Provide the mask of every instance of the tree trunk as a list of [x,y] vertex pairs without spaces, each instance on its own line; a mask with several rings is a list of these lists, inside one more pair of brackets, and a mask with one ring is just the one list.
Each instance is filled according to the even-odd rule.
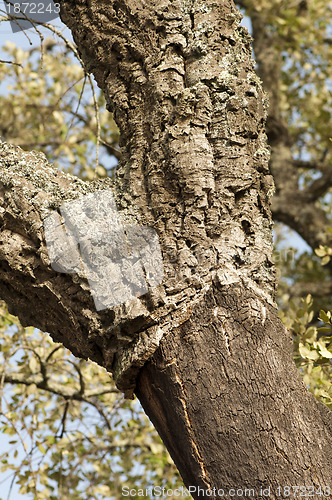
[[[307,392],[292,359],[292,342],[282,326],[274,308],[263,303],[258,296],[240,285],[223,286],[215,282],[188,320],[165,337],[152,360],[146,364],[140,375],[136,392],[144,408],[166,445],[186,484],[207,489],[217,488],[224,491],[226,497],[231,489],[254,491],[256,497],[262,497],[261,490],[270,487],[269,498],[287,498],[287,486],[304,486],[301,492],[319,499],[318,487],[331,483],[331,413]],[[289,496],[300,498],[300,492],[294,489]],[[240,492],[236,499],[246,496]],[[224,496],[220,492],[215,498]],[[191,496],[198,498],[194,491]]]
[[[119,211],[138,213],[139,221],[157,230],[163,255],[164,281],[146,296],[138,298],[135,311],[126,309],[97,313],[88,302],[85,281],[76,282],[85,305],[82,313],[72,295],[72,278],[43,268],[43,274],[34,266],[34,272],[25,281],[25,290],[30,287],[46,303],[42,291],[46,281],[58,294],[62,315],[48,317],[44,326],[59,339],[62,321],[68,314],[76,334],[65,328],[63,342],[81,356],[89,356],[113,372],[119,388],[131,392],[136,387],[136,393],[168,448],[186,484],[207,489],[221,489],[213,497],[223,497],[221,490],[254,488],[256,496],[262,496],[261,488],[271,487],[270,498],[297,496],[283,487],[304,486],[313,498],[321,498],[318,488],[331,484],[332,465],[330,412],[307,392],[292,360],[291,339],[279,320],[274,300],[276,284],[272,255],[271,217],[269,199],[273,191],[273,182],[268,170],[269,151],[266,145],[264,95],[251,58],[250,36],[239,25],[240,17],[231,0],[181,0],[153,2],[148,0],[75,1],[61,0],[61,16],[72,32],[88,71],[93,73],[120,128],[122,157],[117,173],[116,198]],[[27,298],[8,291],[8,278],[1,283],[2,296],[10,302],[11,311],[22,316],[27,310]],[[18,279],[20,269],[4,251],[1,255],[12,283]],[[7,198],[12,195],[9,178],[3,182]],[[38,313],[29,312],[29,320],[39,324]],[[11,221],[16,211],[11,210],[6,220]],[[70,292],[60,291],[63,283]],[[192,490],[193,498],[202,496]],[[39,236],[37,247],[44,244]],[[32,275],[39,277],[37,286]]]

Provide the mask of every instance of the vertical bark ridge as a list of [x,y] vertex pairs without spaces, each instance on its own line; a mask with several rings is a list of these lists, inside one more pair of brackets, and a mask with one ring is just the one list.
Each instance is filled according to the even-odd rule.
[[[232,2],[161,2],[157,5],[133,0],[124,2],[92,3],[88,9],[85,2],[63,2],[62,18],[71,28],[89,70],[93,71],[106,96],[110,109],[114,110],[122,136],[123,158],[117,172],[118,204],[124,207],[131,203],[138,207],[145,223],[155,227],[159,234],[164,254],[165,275],[163,300],[177,304],[194,298],[212,279],[217,271],[225,283],[244,280],[267,300],[273,303],[275,290],[275,279],[271,256],[271,218],[268,195],[272,193],[273,183],[267,167],[269,155],[264,130],[265,111],[264,99],[259,80],[254,74],[249,35],[239,25],[240,17]],[[98,30],[100,11],[107,29]],[[77,24],[76,18],[84,17],[84,23]]]

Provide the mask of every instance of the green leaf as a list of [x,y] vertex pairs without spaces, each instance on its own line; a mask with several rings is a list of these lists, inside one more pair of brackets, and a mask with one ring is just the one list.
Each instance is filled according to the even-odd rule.
[[329,323],[331,317],[331,313],[330,311],[326,312],[324,310],[320,310],[319,317],[320,320],[325,323]]
[[322,346],[319,342],[319,351],[321,355],[325,358],[330,359],[332,359],[332,352],[326,349],[326,348],[323,344]]
[[39,444],[38,447],[38,448],[44,456],[46,454],[46,450],[43,445]]
[[321,262],[322,266],[323,266],[329,263],[330,261],[330,256],[327,256],[323,257]]
[[302,357],[306,359],[315,360],[319,359],[319,355],[317,351],[315,350],[311,350],[305,346],[301,345],[299,347],[299,352]]
[[317,334],[317,328],[315,327],[309,327],[306,331],[304,335],[304,339],[307,341],[312,341],[316,340]]
[[324,257],[326,255],[326,251],[324,247],[322,246],[318,247],[320,248],[315,249],[315,252],[318,257]]

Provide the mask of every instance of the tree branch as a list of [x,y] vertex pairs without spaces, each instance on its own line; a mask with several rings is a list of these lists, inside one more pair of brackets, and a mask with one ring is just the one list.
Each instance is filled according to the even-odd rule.
[[299,298],[304,297],[309,294],[317,298],[320,297],[325,298],[330,295],[331,295],[332,291],[332,281],[324,282],[317,283],[307,282],[303,282],[295,283],[289,287],[288,292],[290,297],[297,297]]
[[[265,12],[261,11],[252,13],[252,20],[255,54],[258,65],[258,72],[263,81],[264,90],[268,93],[270,105],[268,111],[267,132],[272,151],[270,163],[271,172],[274,176],[276,187],[276,194],[272,199],[272,211],[274,219],[284,223],[296,231],[308,244],[313,250],[321,245],[332,245],[332,235],[326,231],[329,223],[325,212],[317,207],[316,201],[327,192],[332,183],[332,168],[326,162],[306,161],[298,160],[293,158],[291,147],[291,140],[287,126],[282,117],[279,100],[282,63],[280,50],[276,33],[268,29],[268,22]],[[301,190],[299,186],[300,175],[299,168],[312,168],[323,172],[323,176],[313,182],[308,188]]]
[[[28,153],[4,143],[0,143],[0,222],[1,226],[0,241],[0,293],[7,303],[10,311],[19,317],[23,326],[32,325],[50,333],[55,341],[61,342],[77,356],[91,359],[112,372],[123,390],[134,385],[135,375],[151,351],[157,347],[158,343],[154,334],[156,319],[151,316],[152,306],[147,304],[145,295],[129,303],[98,311],[93,301],[88,283],[84,275],[56,272],[51,268],[44,237],[43,220],[50,212],[58,209],[65,202],[72,201],[83,195],[100,191],[109,192],[112,185],[110,179],[90,183],[86,183],[73,176],[56,171],[46,160],[44,155],[34,152]],[[134,218],[129,209],[120,213],[132,222]]]
[[108,389],[104,391],[87,391],[83,392],[80,390],[78,391],[70,387],[64,386],[63,384],[54,382],[49,379],[46,381],[41,374],[30,375],[28,377],[24,374],[6,374],[0,372],[0,377],[3,377],[5,383],[13,385],[21,384],[27,386],[36,385],[37,388],[68,399],[84,402],[95,405],[94,403],[91,403],[90,398],[98,397],[105,394],[119,393],[118,389]]
[[304,197],[309,203],[317,201],[320,197],[324,196],[332,186],[332,166],[330,166],[330,170],[325,173],[320,177],[312,182],[307,188],[302,191]]
[[[272,210],[275,220],[282,222],[297,232],[307,243],[314,251],[320,245],[330,245],[332,241],[332,236],[327,230],[330,224],[325,212],[313,203],[308,203],[305,195],[301,190],[291,194],[289,191],[282,191],[272,198]],[[292,196],[292,200],[290,203],[290,196]]]

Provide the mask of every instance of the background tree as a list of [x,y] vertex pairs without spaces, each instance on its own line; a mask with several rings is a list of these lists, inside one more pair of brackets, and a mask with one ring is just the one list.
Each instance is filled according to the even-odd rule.
[[[308,350],[311,351],[315,350],[320,357],[323,349],[320,348],[318,343],[316,346],[314,344],[315,340],[313,340],[312,329],[311,332],[311,336],[310,338],[312,342],[310,345],[314,348]],[[272,24],[269,26],[267,22],[264,23],[264,27],[268,27],[267,31],[268,33],[270,29],[273,34],[273,25],[269,17],[268,20]],[[257,13],[256,10],[258,11],[263,11],[265,16],[266,10],[262,8],[265,6],[261,6],[261,8],[258,4],[257,8],[255,11],[257,16]],[[294,122],[290,121],[294,119],[294,116],[291,116],[290,119],[291,120],[287,123],[291,124]],[[273,142],[271,138],[271,132],[269,132],[270,141],[273,147]],[[279,48],[277,44],[276,45],[275,49],[276,51],[277,54],[277,50],[280,50],[280,46]],[[305,324],[308,318],[304,318],[303,322]],[[287,199],[288,202],[290,202],[289,196],[284,198]],[[272,45],[273,44],[269,43],[269,48],[273,47],[272,46]],[[259,57],[256,55],[257,60],[259,61]],[[277,21],[277,23],[283,24],[282,23],[282,22]],[[273,114],[271,113],[270,112],[270,116],[273,117]],[[328,251],[327,249],[323,250],[327,253]],[[282,6],[279,1],[279,7]],[[302,348],[302,353],[306,354],[305,353]],[[262,14],[262,18],[264,19],[264,17]],[[302,183],[302,178],[300,178],[300,179]],[[287,213],[290,213],[289,209]],[[306,339],[302,339],[304,340],[308,340],[308,338]],[[271,19],[273,19],[272,16],[271,14]],[[257,53],[256,46],[255,48],[255,49]],[[271,42],[272,41],[270,39],[269,42]],[[306,259],[304,260],[308,261],[308,259]],[[253,13],[253,17],[254,19],[254,15]],[[254,23],[253,21],[253,25],[254,27]],[[328,283],[327,279],[326,282],[327,283]],[[309,337],[309,333],[307,336]],[[298,199],[295,200],[298,201]],[[327,318],[326,318],[324,319],[329,319]],[[303,332],[300,333],[303,334]],[[320,342],[325,342],[323,341],[322,341]],[[259,38],[258,36],[257,38]],[[280,220],[282,220],[281,218]],[[306,309],[305,307],[304,309]],[[323,345],[322,343],[321,345]],[[325,352],[324,350],[323,352]],[[326,357],[325,359],[327,359]],[[277,7],[277,4],[276,5]],[[266,19],[265,20],[266,22]],[[326,219],[325,220],[326,222]],[[326,230],[326,227],[325,228]],[[321,251],[322,253],[322,250]],[[284,298],[285,300],[285,297]],[[310,320],[309,321],[310,323]],[[303,330],[303,327],[302,328]],[[325,344],[324,345],[325,347]],[[317,361],[317,358],[316,359]]]

